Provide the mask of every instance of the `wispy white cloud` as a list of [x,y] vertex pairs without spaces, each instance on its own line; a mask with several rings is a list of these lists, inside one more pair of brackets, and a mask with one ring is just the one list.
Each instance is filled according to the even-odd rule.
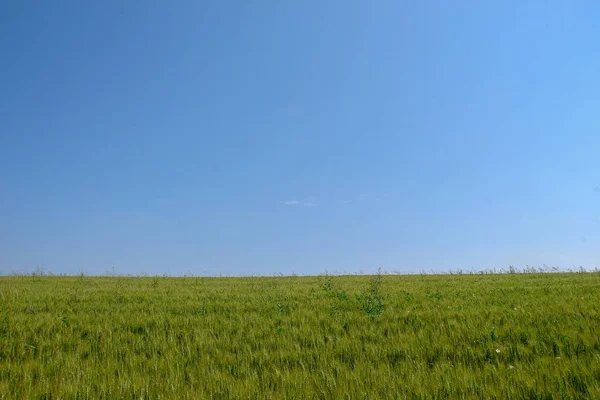
[[317,205],[316,200],[312,197],[307,199],[301,200],[289,200],[282,202],[282,204],[290,206],[312,207],[318,206]]

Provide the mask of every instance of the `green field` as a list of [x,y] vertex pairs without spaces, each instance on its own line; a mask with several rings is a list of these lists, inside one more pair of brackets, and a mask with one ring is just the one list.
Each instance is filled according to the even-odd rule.
[[274,277],[246,278],[64,277],[20,276],[0,278],[0,399],[160,399],[313,399],[554,398],[600,398],[600,273],[562,273],[550,274]]

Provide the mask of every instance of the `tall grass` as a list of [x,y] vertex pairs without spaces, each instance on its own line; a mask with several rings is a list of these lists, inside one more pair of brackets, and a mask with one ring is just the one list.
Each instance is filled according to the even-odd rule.
[[179,399],[211,398],[216,399],[327,399],[550,398],[600,398],[600,273],[554,274],[456,275],[434,276],[336,276],[247,278],[63,277],[29,276],[0,278],[0,398]]

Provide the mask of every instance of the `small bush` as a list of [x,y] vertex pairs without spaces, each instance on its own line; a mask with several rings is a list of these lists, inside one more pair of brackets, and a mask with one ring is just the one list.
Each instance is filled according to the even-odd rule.
[[383,276],[381,273],[381,269],[379,269],[377,274],[373,276],[368,285],[357,297],[360,306],[364,313],[372,317],[381,315],[385,307],[384,300],[381,288]]

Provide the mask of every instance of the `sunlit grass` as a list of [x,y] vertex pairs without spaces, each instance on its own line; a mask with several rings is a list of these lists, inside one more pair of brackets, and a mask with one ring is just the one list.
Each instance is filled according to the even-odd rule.
[[241,399],[356,398],[361,399],[430,398],[600,398],[600,273],[562,273],[556,274],[457,275],[227,278],[53,277],[28,276],[0,278],[0,398],[107,398],[190,398]]

